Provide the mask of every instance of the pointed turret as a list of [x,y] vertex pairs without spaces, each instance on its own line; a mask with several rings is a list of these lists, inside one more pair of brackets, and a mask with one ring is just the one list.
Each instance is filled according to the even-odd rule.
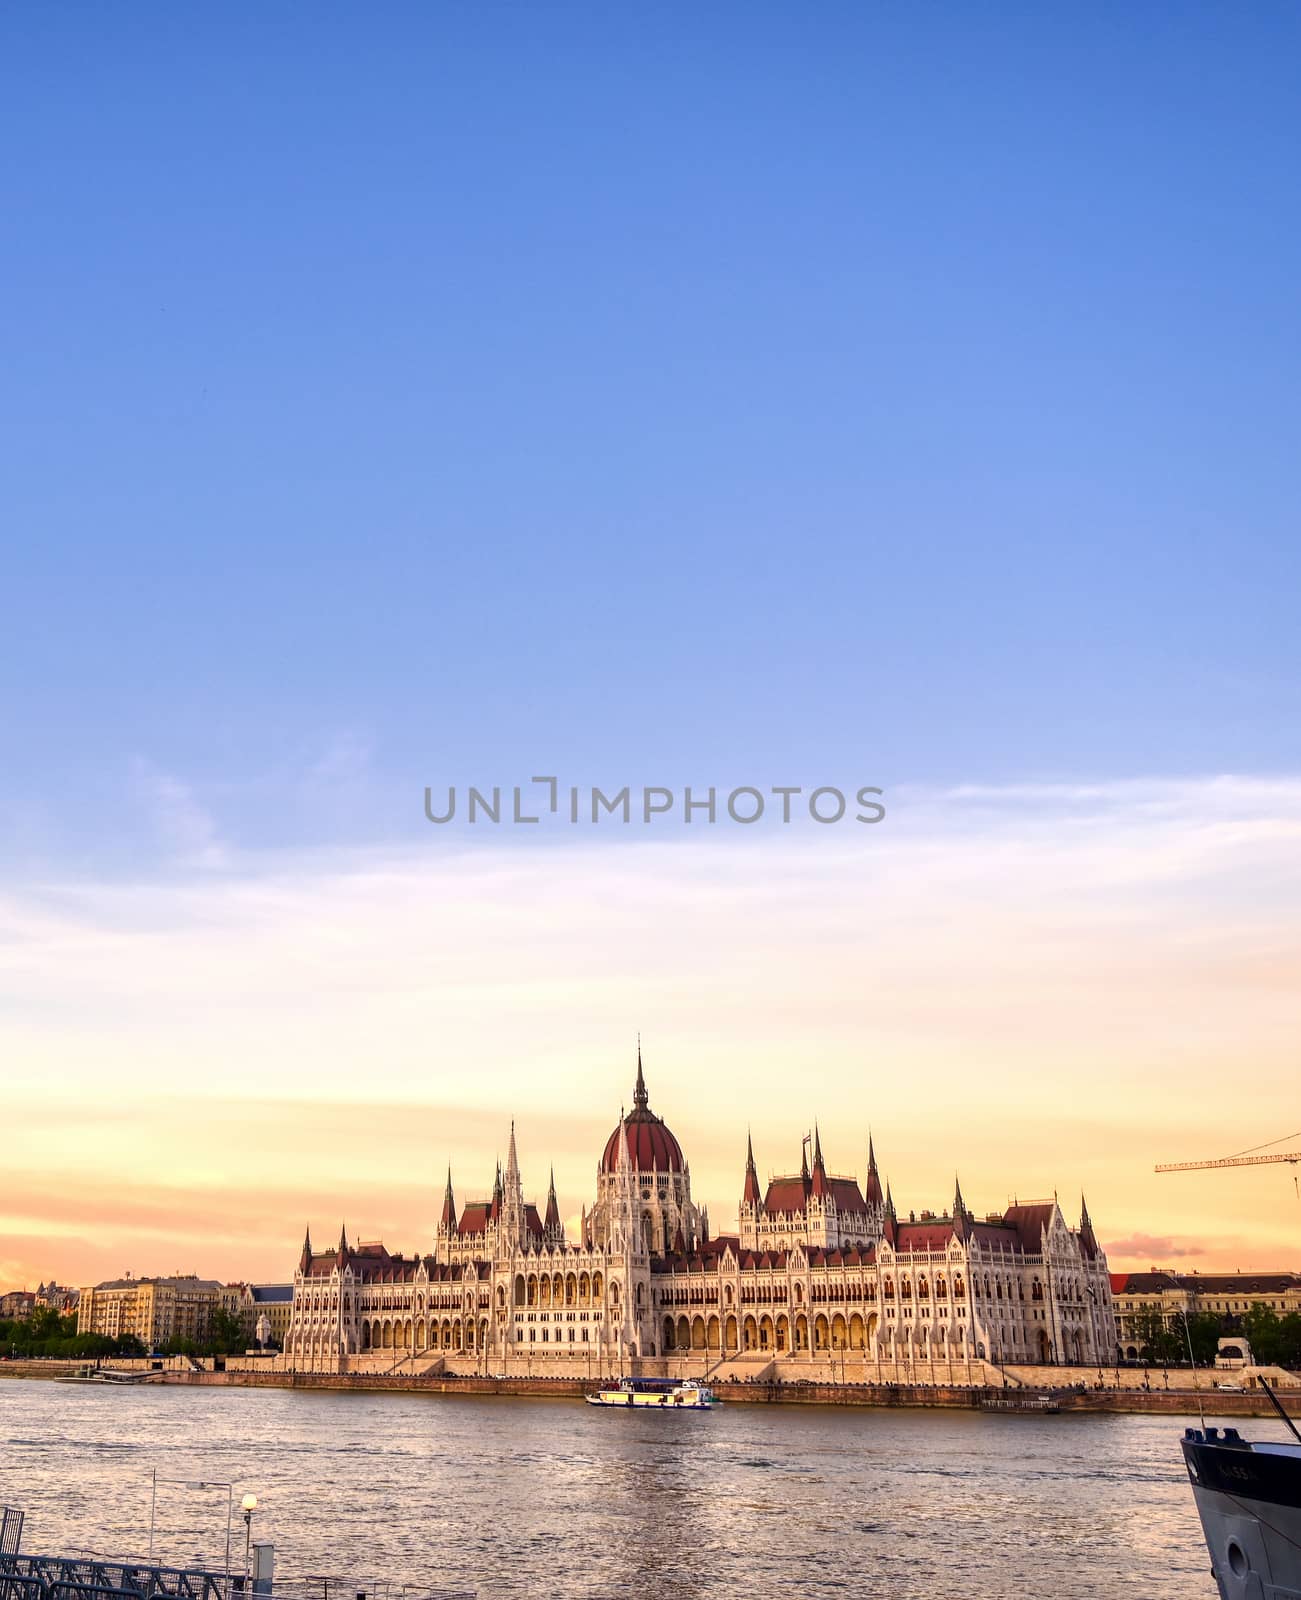
[[805,1186],[805,1190],[807,1194],[810,1177],[807,1148],[809,1141],[807,1134],[802,1142],[801,1153],[801,1178]]
[[625,1119],[623,1123],[623,1150],[620,1165],[630,1209],[636,1196],[636,1161],[633,1148],[632,1135],[629,1120]]
[[878,1206],[883,1204],[883,1195],[876,1161],[871,1133],[869,1133],[868,1170],[865,1191],[865,1198],[868,1204]]
[[336,1259],[338,1266],[342,1267],[349,1252],[349,1248],[346,1233],[346,1224],[341,1222],[341,1230],[339,1242],[336,1253]]
[[312,1249],[310,1235],[310,1223],[306,1228],[304,1242],[300,1259],[300,1270],[304,1275],[309,1271],[312,1257]]
[[674,1236],[673,1247],[674,1253],[678,1255],[686,1255],[686,1243],[682,1227],[679,1223]]
[[811,1185],[811,1194],[820,1200],[825,1200],[830,1194],[830,1185],[827,1178],[820,1145],[820,1134],[815,1122],[814,1139],[814,1158]]
[[554,1181],[554,1167],[550,1174],[549,1188],[544,1221],[544,1232],[549,1239],[559,1238],[561,1230],[561,1223]]
[[751,1137],[748,1132],[746,1166],[742,1202],[743,1206],[757,1207],[762,1203],[753,1153]]
[[513,1191],[519,1181],[519,1171],[516,1146],[514,1119],[511,1119],[507,1163],[505,1177],[505,1188],[507,1192]]
[[455,1232],[457,1224],[451,1169],[449,1163],[445,1191],[439,1225],[440,1230],[449,1234]]

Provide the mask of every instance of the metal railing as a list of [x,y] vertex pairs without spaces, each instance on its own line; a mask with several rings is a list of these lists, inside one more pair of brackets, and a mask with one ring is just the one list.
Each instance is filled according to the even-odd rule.
[[183,1569],[74,1557],[25,1556],[0,1556],[0,1600],[101,1600],[108,1596],[150,1600],[229,1600],[232,1583],[241,1587],[243,1581],[196,1569]]
[[242,1575],[89,1558],[0,1555],[0,1600],[360,1600],[474,1600],[474,1590],[434,1589],[384,1580],[320,1574],[275,1581],[274,1588],[246,1587]]

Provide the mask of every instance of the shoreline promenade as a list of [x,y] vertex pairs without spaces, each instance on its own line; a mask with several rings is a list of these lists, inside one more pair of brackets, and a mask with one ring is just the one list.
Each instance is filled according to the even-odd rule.
[[[708,1380],[723,1403],[858,1407],[877,1409],[954,1409],[990,1411],[1000,1415],[1043,1415],[1043,1407],[1002,1404],[1049,1396],[1061,1412],[1146,1414],[1196,1417],[1199,1406],[1219,1417],[1265,1417],[1275,1415],[1266,1397],[1260,1392],[1214,1389],[1205,1381],[1200,1388],[1152,1387],[1110,1383],[1098,1389],[1095,1368],[1091,1385],[1083,1371],[1063,1384],[1062,1377],[1076,1369],[1060,1369],[1054,1382],[1046,1378],[1004,1386],[772,1380]],[[221,1371],[178,1367],[151,1373],[147,1362],[107,1362],[99,1369],[171,1386],[275,1388],[283,1390],[578,1399],[598,1380],[571,1376],[496,1377],[479,1375],[372,1373],[303,1373],[277,1369]],[[70,1381],[95,1370],[85,1361],[0,1361],[0,1378]]]

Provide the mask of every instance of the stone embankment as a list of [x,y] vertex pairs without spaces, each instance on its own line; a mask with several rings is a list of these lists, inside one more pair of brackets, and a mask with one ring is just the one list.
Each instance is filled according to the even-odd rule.
[[[1083,1380],[1063,1387],[1059,1368],[1054,1382],[1008,1389],[962,1385],[748,1380],[744,1381],[710,1380],[719,1399],[725,1403],[850,1406],[870,1408],[979,1409],[1010,1396],[1015,1404],[1047,1395],[1061,1412],[1142,1413],[1186,1417],[1197,1415],[1199,1404],[1216,1418],[1275,1415],[1262,1393],[1185,1388],[1097,1387]],[[419,1393],[429,1395],[522,1396],[572,1400],[594,1387],[594,1381],[572,1377],[497,1377],[378,1373],[296,1373],[265,1367],[260,1370],[219,1371],[178,1363],[158,1377],[166,1385],[262,1387],[306,1391]],[[0,1377],[57,1379],[87,1374],[87,1363],[74,1361],[0,1360]],[[123,1369],[141,1364],[112,1363]]]

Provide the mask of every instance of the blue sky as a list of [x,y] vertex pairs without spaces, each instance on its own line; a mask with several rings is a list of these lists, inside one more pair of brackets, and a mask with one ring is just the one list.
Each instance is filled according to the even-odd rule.
[[[1116,1264],[1293,1265],[1292,1191],[1281,1169],[1172,1187],[1151,1164],[1257,1146],[1293,1127],[1300,986],[1299,345],[1297,7],[223,7],[10,6],[0,23],[0,262],[0,1041],[20,1179],[0,1220],[0,1284],[186,1264],[228,1277],[284,1270],[308,1217],[420,1243],[451,1159],[463,1194],[482,1183],[515,1115],[536,1182],[554,1161],[567,1216],[591,1201],[591,1167],[628,1092],[636,1029],[645,1033],[656,1105],[693,1153],[693,1180],[721,1226],[734,1211],[745,1123],[766,1166],[789,1162],[816,1118],[838,1168],[860,1168],[871,1126],[905,1205],[943,1207],[958,1167],[973,1205],[1084,1187]],[[599,786],[880,784],[890,811],[883,827],[772,832],[667,830],[436,832],[422,820],[423,786],[511,784],[540,773]]]
[[245,845],[394,837],[419,831],[418,786],[553,771],[596,782],[815,782],[829,772],[890,784],[1292,770],[1297,754],[1298,215],[1297,10],[1220,8],[799,7],[314,9],[11,8],[4,23],[5,332],[0,387],[0,501],[5,527],[0,711],[11,844],[91,865],[150,850],[138,827],[140,771],[168,774]]

